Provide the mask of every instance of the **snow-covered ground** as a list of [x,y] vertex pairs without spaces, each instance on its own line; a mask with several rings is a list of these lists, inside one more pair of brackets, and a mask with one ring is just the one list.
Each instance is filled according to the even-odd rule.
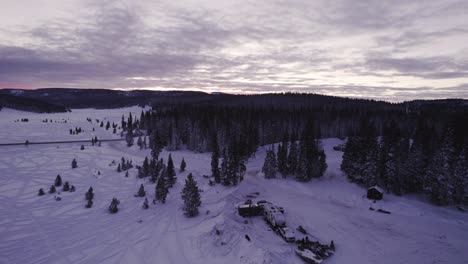
[[[385,195],[384,200],[374,204],[365,198],[365,191],[362,187],[349,183],[339,169],[342,153],[331,150],[333,146],[342,142],[338,139],[325,139],[323,143],[327,156],[328,170],[323,178],[307,183],[301,183],[288,179],[265,180],[260,173],[267,148],[260,148],[256,156],[249,161],[245,180],[238,187],[209,186],[205,175],[210,175],[210,153],[199,154],[186,151],[171,152],[177,168],[183,156],[188,164],[186,172],[178,174],[178,182],[170,191],[166,204],[151,204],[148,210],[141,209],[143,198],[133,197],[143,182],[150,202],[154,195],[154,185],[135,177],[136,169],[130,169],[130,177],[126,178],[123,173],[117,173],[112,161],[119,161],[121,157],[132,159],[134,164],[140,164],[150,150],[140,151],[137,147],[127,148],[124,142],[103,143],[101,147],[85,145],[85,150],[80,150],[80,144],[13,146],[0,147],[0,263],[237,263],[303,263],[294,253],[294,246],[285,242],[268,227],[261,218],[243,218],[237,215],[235,205],[245,200],[247,196],[258,192],[258,199],[265,199],[285,208],[287,224],[294,229],[300,224],[315,238],[324,243],[335,242],[337,253],[323,263],[468,263],[468,214],[443,207],[436,207],[414,198]],[[96,135],[100,138],[115,138],[115,135],[96,124],[95,119],[119,122],[122,115],[131,111],[139,117],[140,107],[111,110],[87,109],[58,114],[35,114],[6,109],[0,111],[0,143],[35,141],[89,139]],[[180,193],[185,177],[191,171],[202,190],[202,205],[199,217],[187,219],[182,214]],[[61,201],[54,201],[54,195],[37,196],[38,189],[43,187],[46,193],[58,173],[77,188],[75,193],[60,193]],[[91,185],[95,191],[94,206],[85,210],[84,194]],[[120,200],[119,213],[111,215],[106,210],[113,196]],[[69,135],[69,128],[82,127],[86,131],[79,135]],[[370,206],[391,211],[390,215],[368,210]],[[67,120],[67,123],[41,123],[46,118],[56,120]],[[71,170],[71,161],[75,157],[79,168]],[[29,123],[13,122],[22,118],[29,118]],[[164,151],[161,155],[167,161],[168,152]],[[86,122],[86,117],[93,117],[93,123]],[[245,239],[246,234],[251,238],[250,242]]]

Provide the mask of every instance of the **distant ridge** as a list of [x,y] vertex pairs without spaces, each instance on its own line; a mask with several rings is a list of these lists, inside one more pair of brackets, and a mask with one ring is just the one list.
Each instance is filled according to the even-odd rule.
[[[198,91],[165,91],[135,90],[123,91],[119,90],[99,89],[55,88],[43,88],[34,90],[18,89],[0,89],[0,95],[6,95],[15,97],[3,97],[4,106],[10,105],[28,110],[26,101],[19,98],[35,100],[30,102],[32,111],[63,111],[74,108],[91,108],[106,109],[125,107],[137,105],[149,105],[182,104],[186,103],[193,104],[218,104],[254,107],[273,106],[278,108],[305,107],[322,107],[345,108],[354,107],[374,109],[381,108],[415,112],[429,108],[444,111],[465,111],[468,107],[468,100],[458,99],[420,100],[398,103],[365,99],[360,99],[305,93],[285,93],[238,95],[222,93],[206,93]],[[40,102],[45,103],[39,107]]]
[[0,111],[4,107],[12,108],[13,109],[32,112],[43,113],[67,112],[67,110],[64,106],[52,104],[41,100],[7,94],[0,94]]

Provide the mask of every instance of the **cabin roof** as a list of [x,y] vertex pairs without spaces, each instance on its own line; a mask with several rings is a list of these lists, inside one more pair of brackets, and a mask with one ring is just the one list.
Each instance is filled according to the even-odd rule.
[[369,187],[368,190],[374,189],[383,194],[384,193],[383,189],[376,185],[375,186]]

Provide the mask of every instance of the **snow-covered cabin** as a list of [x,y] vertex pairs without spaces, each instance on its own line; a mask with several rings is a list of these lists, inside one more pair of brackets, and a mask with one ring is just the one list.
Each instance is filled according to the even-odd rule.
[[370,199],[375,200],[379,200],[383,199],[383,193],[384,193],[383,189],[378,186],[373,186],[369,188],[368,189],[367,194],[367,198]]
[[247,217],[254,216],[258,216],[262,214],[262,208],[257,204],[245,204],[238,206],[238,212],[240,216]]

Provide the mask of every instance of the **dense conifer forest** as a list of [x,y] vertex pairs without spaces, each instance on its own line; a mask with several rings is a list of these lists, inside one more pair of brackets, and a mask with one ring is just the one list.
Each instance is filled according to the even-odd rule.
[[388,191],[399,195],[407,193],[427,193],[434,203],[445,204],[467,202],[467,186],[466,163],[468,123],[467,108],[463,100],[432,101],[419,101],[397,104],[365,100],[339,98],[326,96],[299,94],[277,94],[244,96],[219,95],[216,100],[204,98],[183,103],[170,102],[154,104],[151,110],[141,113],[140,117],[122,117],[122,128],[131,136],[145,134],[149,136],[149,146],[153,151],[152,163],[157,164],[159,152],[165,147],[170,150],[187,149],[197,152],[213,152],[212,170],[215,181],[227,185],[236,185],[244,178],[246,161],[261,146],[278,143],[277,148],[267,152],[264,169],[265,177],[270,178],[280,175],[284,177],[293,176],[301,182],[322,176],[326,168],[325,158],[318,139],[332,137],[349,137],[345,149],[342,169],[352,181],[368,186],[378,184]]

